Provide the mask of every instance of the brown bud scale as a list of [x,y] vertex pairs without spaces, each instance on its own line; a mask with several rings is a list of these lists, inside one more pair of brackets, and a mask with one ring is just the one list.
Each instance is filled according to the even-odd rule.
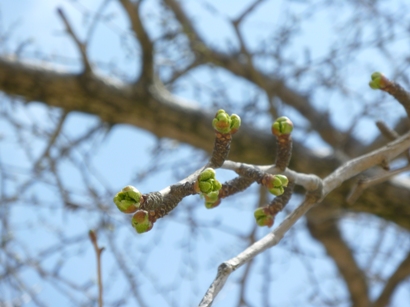
[[278,212],[282,211],[289,201],[291,197],[295,184],[293,181],[289,181],[288,186],[284,189],[284,193],[283,194],[279,196],[274,198],[270,203],[270,204],[266,206],[267,211],[265,211],[274,217]]
[[277,137],[277,153],[275,165],[278,168],[282,171],[284,171],[289,164],[291,158],[292,152],[292,142],[291,135],[284,135],[286,134]]
[[225,134],[215,131],[215,139],[214,146],[212,154],[210,161],[210,166],[214,168],[218,168],[222,166],[228,155],[230,150],[230,146],[232,139],[232,138],[231,134]]

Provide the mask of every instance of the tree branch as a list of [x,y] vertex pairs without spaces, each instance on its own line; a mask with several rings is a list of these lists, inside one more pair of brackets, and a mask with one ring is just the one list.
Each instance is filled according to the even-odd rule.
[[[296,222],[301,217],[305,214],[315,205],[320,202],[333,190],[344,181],[349,179],[359,173],[378,164],[383,159],[392,159],[400,154],[410,146],[410,132],[402,137],[378,150],[352,160],[337,169],[323,180],[314,190],[307,193],[304,202],[290,214],[286,218],[277,228],[261,239],[253,244],[235,257],[221,264],[218,268],[217,276],[207,291],[199,305],[201,307],[206,307],[211,306],[215,298],[223,287],[227,279],[232,272],[265,250],[275,245],[282,239],[284,235]],[[346,268],[346,263],[339,262],[348,281],[355,280],[354,285],[356,287],[357,270],[351,271]],[[363,304],[367,301],[360,297],[352,285],[349,285],[352,297],[358,300],[357,303]],[[357,282],[359,286],[363,287],[363,282]],[[333,237],[337,239],[337,233]],[[350,259],[349,263],[352,264],[352,259]],[[364,288],[367,294],[367,287]],[[366,305],[357,305],[361,307]]]
[[142,57],[141,61],[142,67],[142,72],[139,78],[139,81],[146,80],[149,82],[152,82],[154,75],[153,47],[153,45],[147,33],[141,20],[140,9],[141,1],[133,3],[128,0],[120,0],[120,2],[127,14],[131,24],[131,27],[137,38],[140,44],[142,51]]
[[[362,148],[359,142],[351,137],[348,141],[342,139],[341,132],[334,128],[327,114],[317,111],[310,102],[307,97],[287,87],[283,80],[269,76],[255,68],[250,60],[245,63],[238,60],[237,54],[226,54],[213,50],[211,47],[207,46],[194,27],[192,22],[184,11],[180,4],[174,0],[163,0],[170,7],[190,42],[192,49],[203,62],[212,64],[225,69],[236,75],[245,79],[257,85],[265,91],[269,97],[277,97],[287,104],[298,110],[301,115],[308,119],[311,125],[320,135],[324,141],[336,148],[339,148],[343,140],[345,145],[342,150],[346,151],[349,155],[354,156],[353,152],[350,152],[351,149]],[[240,35],[238,28],[233,26],[240,40]],[[247,13],[245,9],[244,16],[240,16],[237,20],[241,21]],[[249,8],[253,9],[253,6],[258,4],[262,1],[257,1]],[[251,55],[247,58],[250,59]]]
[[101,261],[101,255],[105,248],[104,247],[100,248],[97,241],[97,236],[94,230],[90,230],[89,233],[89,237],[94,249],[96,255],[97,265],[97,270],[98,290],[98,305],[99,307],[103,307],[103,287],[102,282]]
[[[144,129],[159,137],[168,137],[191,145],[208,152],[212,150],[214,132],[211,123],[214,113],[208,112],[193,103],[188,103],[181,99],[172,95],[160,82],[154,82],[150,87],[135,90],[132,84],[116,82],[94,75],[84,80],[81,75],[62,72],[46,68],[40,65],[28,64],[9,57],[0,57],[0,91],[10,95],[21,97],[27,101],[39,101],[49,106],[61,108],[66,111],[77,111],[98,116],[104,122],[111,124],[127,124]],[[406,205],[410,196],[410,189],[385,181],[382,190],[378,187],[368,189],[353,207],[347,206],[345,198],[351,190],[351,184],[344,185],[329,195],[333,206],[375,214],[410,230],[410,208]],[[231,146],[230,159],[255,164],[271,164],[275,153],[273,137],[270,132],[257,130],[243,123],[240,131],[236,134]],[[324,157],[294,141],[293,156],[289,167],[303,173],[314,173],[320,177],[326,176],[339,165],[339,160],[333,156]]]
[[310,234],[324,246],[328,255],[332,258],[345,282],[350,295],[350,299],[353,307],[367,307],[369,303],[368,288],[365,275],[358,266],[353,256],[352,252],[343,239],[334,218],[323,219],[317,220],[317,211],[324,210],[321,206],[313,209],[307,214],[308,220],[307,226]]
[[392,296],[398,285],[410,276],[410,252],[407,255],[396,269],[394,273],[390,277],[387,281],[382,292],[381,293],[371,306],[372,307],[384,307],[388,305]]
[[82,60],[83,64],[83,73],[87,74],[92,73],[92,67],[87,55],[87,47],[85,43],[81,42],[74,32],[64,12],[61,8],[58,8],[57,11],[65,26],[66,30],[67,34],[68,33],[75,43],[81,55]]
[[231,273],[253,258],[267,249],[279,243],[285,234],[296,222],[302,216],[316,203],[317,197],[312,195],[305,199],[303,203],[290,214],[285,219],[278,227],[261,239],[257,241],[235,257],[221,264],[218,268],[217,276],[205,294],[198,307],[207,307],[211,306],[218,293],[220,292]]

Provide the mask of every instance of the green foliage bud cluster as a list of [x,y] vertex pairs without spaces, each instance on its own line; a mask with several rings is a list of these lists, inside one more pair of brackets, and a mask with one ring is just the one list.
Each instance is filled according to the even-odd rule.
[[283,117],[279,117],[272,125],[272,132],[275,136],[288,135],[293,131],[293,125],[292,121],[288,118],[284,116]]
[[230,115],[222,109],[220,109],[216,114],[214,120],[213,118],[212,124],[213,128],[217,131],[224,134],[233,134],[237,132],[241,124],[241,120],[239,116],[235,114]]
[[254,215],[257,225],[262,227],[263,226],[271,227],[272,226],[274,221],[274,217],[268,213],[266,212],[265,208],[261,207],[262,208],[259,208],[254,211]]
[[281,196],[284,192],[284,188],[287,187],[288,183],[289,182],[287,177],[283,175],[271,175],[273,176],[268,176],[267,179],[266,183],[264,184],[268,189],[270,193],[276,196]]
[[206,168],[205,170],[201,172],[199,176],[195,185],[195,189],[205,198],[205,205],[207,208],[211,208],[215,207],[218,201],[219,191],[221,189],[222,185],[215,177],[216,174],[214,169],[210,168]]
[[382,85],[384,75],[379,72],[376,72],[371,75],[371,81],[369,82],[369,86],[373,89],[380,89]]

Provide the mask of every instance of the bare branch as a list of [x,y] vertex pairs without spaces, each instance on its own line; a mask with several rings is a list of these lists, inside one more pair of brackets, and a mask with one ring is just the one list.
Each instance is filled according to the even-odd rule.
[[142,51],[142,56],[141,60],[142,68],[142,72],[139,78],[141,80],[145,80],[152,83],[154,76],[153,47],[153,45],[145,28],[142,22],[140,10],[141,0],[133,3],[129,0],[119,0],[125,10],[129,18],[133,32],[134,32],[140,44]]
[[87,55],[87,47],[85,43],[81,42],[74,32],[64,12],[61,8],[58,8],[57,11],[65,26],[66,30],[67,34],[68,33],[75,43],[81,55],[82,60],[83,64],[83,73],[87,73],[87,74],[92,72],[92,67]]
[[366,282],[366,278],[364,274],[357,264],[353,256],[352,252],[343,239],[337,226],[336,221],[334,218],[316,220],[316,211],[324,210],[320,207],[312,209],[307,215],[308,217],[308,221],[307,225],[311,235],[325,247],[327,253],[335,263],[340,273],[344,280],[350,295],[350,299],[353,307],[367,307],[369,304],[368,287]]
[[[336,148],[339,148],[343,140],[345,145],[343,149],[350,155],[354,155],[349,150],[363,147],[357,140],[352,137],[345,141],[340,132],[334,127],[328,115],[315,109],[312,105],[307,97],[288,87],[283,80],[268,75],[254,68],[250,60],[245,63],[241,62],[235,54],[226,54],[213,50],[209,45],[208,47],[195,29],[192,22],[182,8],[179,3],[174,0],[164,0],[174,13],[176,18],[180,23],[184,31],[191,43],[191,47],[203,61],[211,63],[219,67],[224,68],[234,74],[252,82],[264,90],[270,98],[277,97],[285,103],[295,108],[303,116],[308,119],[311,125],[320,135],[324,141]],[[236,27],[238,38],[242,36]],[[256,1],[254,5],[260,4],[260,1]],[[245,16],[248,11],[244,11]]]
[[294,223],[316,204],[322,201],[324,197],[346,180],[365,170],[378,164],[382,159],[392,159],[400,154],[410,146],[410,132],[404,136],[380,149],[363,156],[357,158],[349,162],[337,169],[327,177],[321,183],[314,191],[307,193],[306,197],[303,203],[289,215],[286,218],[279,226],[270,233],[246,249],[237,256],[223,263],[219,266],[217,276],[206,293],[199,305],[200,307],[211,306],[216,296],[223,287],[227,279],[232,272],[254,257],[268,248],[274,246],[282,239],[284,235],[294,224]]
[[390,141],[392,141],[398,138],[399,136],[399,134],[395,131],[391,129],[387,126],[387,124],[382,121],[376,121],[376,125],[384,137],[385,137]]
[[186,14],[178,1],[174,0],[163,0],[166,4],[173,12],[176,18],[179,22],[181,24],[182,30],[187,36],[191,42],[191,46],[194,51],[198,50],[198,46],[205,46],[204,41],[196,30],[191,21]]
[[256,0],[246,8],[242,13],[242,14],[237,17],[234,21],[234,23],[239,25],[252,11],[256,9],[258,5],[262,4],[265,0]]
[[217,276],[205,294],[198,307],[206,307],[211,306],[218,293],[220,292],[231,273],[253,258],[267,249],[279,243],[287,231],[295,224],[297,220],[305,214],[311,207],[315,205],[318,198],[312,194],[306,198],[303,203],[290,214],[285,219],[278,227],[261,239],[257,241],[235,257],[221,264],[218,268]]
[[363,192],[366,189],[370,187],[384,182],[399,174],[410,170],[410,165],[404,167],[378,175],[372,178],[363,179],[359,180],[349,196],[347,197],[347,201],[350,205],[354,204]]
[[54,144],[58,137],[62,129],[64,123],[67,117],[68,114],[69,113],[64,111],[60,118],[55,130],[51,136],[49,140],[48,144],[43,153],[35,163],[34,165],[34,169],[37,169],[40,165],[40,164],[45,157],[49,157],[49,153],[51,148]]
[[383,307],[388,306],[389,303],[393,294],[401,282],[408,278],[410,275],[410,252],[407,255],[389,278],[386,283],[381,293],[377,299],[373,303],[370,307]]
[[410,132],[383,147],[378,150],[374,151],[370,153],[349,161],[337,169],[330,175],[325,179],[324,195],[326,195],[345,181],[350,178],[354,176],[375,165],[379,164],[383,161],[386,160],[390,161],[405,151],[410,145]]
[[[382,121],[378,121],[377,120],[376,125],[384,137],[391,141],[397,139],[400,135],[395,130],[391,129],[387,126],[387,124]],[[410,164],[410,150],[406,152],[407,159],[409,162]]]
[[98,290],[98,301],[99,307],[103,307],[103,288],[102,282],[101,261],[101,255],[105,248],[104,247],[100,248],[97,241],[97,236],[94,230],[90,230],[89,232],[89,236],[95,251],[97,262],[97,270]]

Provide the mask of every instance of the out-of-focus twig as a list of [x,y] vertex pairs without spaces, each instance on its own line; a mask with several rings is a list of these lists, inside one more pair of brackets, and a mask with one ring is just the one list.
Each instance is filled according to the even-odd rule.
[[392,296],[395,291],[400,283],[404,280],[410,276],[410,253],[408,253],[401,263],[400,263],[396,269],[387,281],[381,293],[371,306],[372,307],[379,307],[388,306]]
[[80,41],[80,40],[74,32],[64,12],[61,8],[58,8],[57,11],[65,26],[67,32],[71,37],[75,43],[80,52],[83,63],[83,69],[84,69],[83,73],[91,73],[92,71],[92,67],[87,55],[87,48],[86,44]]
[[387,172],[372,178],[364,179],[359,180],[347,198],[347,200],[348,204],[352,205],[358,198],[362,194],[364,190],[370,187],[381,183],[399,174],[410,170],[410,165],[407,165],[407,166],[397,169],[393,171]]
[[103,288],[102,282],[101,261],[101,255],[105,248],[103,247],[99,247],[98,244],[97,240],[97,236],[94,230],[90,230],[89,232],[89,236],[93,246],[96,254],[97,266],[98,289],[98,301],[99,307],[103,307]]

